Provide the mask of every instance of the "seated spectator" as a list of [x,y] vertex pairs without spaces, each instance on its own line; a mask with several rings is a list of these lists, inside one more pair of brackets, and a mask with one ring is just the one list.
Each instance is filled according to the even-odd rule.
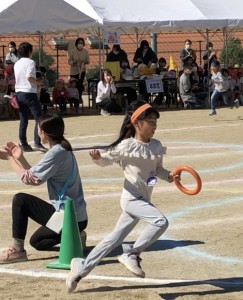
[[42,109],[44,115],[45,114],[47,113],[47,108],[48,106],[52,106],[51,102],[51,98],[49,92],[48,93],[49,85],[49,81],[46,76],[46,68],[41,66],[38,69],[37,73],[39,77],[42,81],[42,83],[40,87],[39,95],[39,99],[42,105]]
[[71,77],[69,80],[69,84],[67,88],[67,98],[71,109],[74,105],[75,111],[75,113],[78,114],[79,110],[79,92],[77,88],[77,79]]
[[180,53],[181,69],[183,69],[184,63],[185,65],[187,59],[189,58],[187,57],[190,57],[194,60],[192,61],[196,61],[196,51],[192,49],[192,41],[190,39],[186,39],[184,44],[184,48],[182,49],[181,49]]
[[[137,95],[136,90],[131,87],[118,87],[117,90],[116,94],[121,94],[126,97],[127,101],[128,105],[129,104],[133,101],[136,101],[137,99]],[[121,78],[125,80],[127,80],[127,78],[133,78],[133,72],[130,66],[129,62],[127,58],[123,58],[121,62],[121,69],[120,67],[121,74]]]
[[[158,67],[156,69],[156,74],[160,75],[164,77],[165,76],[166,78],[166,75],[167,71],[168,71],[166,67],[166,63],[167,63],[165,58],[163,57],[161,57],[158,62]],[[156,107],[157,107],[163,103],[164,99],[164,93],[162,92],[160,92],[155,98],[153,102],[153,106]],[[167,81],[165,85],[163,83],[164,89],[164,90],[166,89],[168,93],[168,86]]]
[[[149,69],[150,68],[152,64],[157,64],[158,60],[157,56],[150,46],[147,40],[142,40],[140,44],[140,46],[136,51],[134,56],[133,61],[139,65],[142,64],[146,65]],[[141,99],[147,102],[148,102],[149,98],[149,94],[147,92],[146,85],[142,82],[143,83],[139,83],[139,93],[141,97]]]
[[56,80],[56,84],[53,90],[52,99],[53,97],[53,102],[59,105],[60,110],[62,115],[65,115],[67,110],[66,108],[67,100],[67,90],[65,87],[64,79],[60,78]]
[[203,93],[205,92],[195,94],[193,91],[194,86],[192,84],[190,79],[190,75],[192,72],[192,65],[188,63],[186,63],[183,68],[183,72],[179,80],[179,88],[180,96],[184,104],[184,107],[189,108],[206,108],[207,106],[207,93]]
[[108,69],[104,69],[102,73],[101,80],[98,84],[97,89],[97,93],[96,102],[101,109],[101,115],[105,116],[109,116],[112,113],[119,113],[123,110],[122,109],[115,101],[111,96],[112,92],[114,94],[116,93],[116,89],[114,81],[112,75],[111,71]]
[[164,75],[165,73],[166,71],[167,73],[168,69],[166,66],[167,62],[165,58],[163,57],[161,57],[158,62],[158,67],[156,69],[156,74],[160,75]]
[[114,44],[111,52],[109,53],[108,53],[106,61],[108,62],[112,62],[119,61],[120,63],[120,67],[122,63],[122,61],[127,59],[127,53],[123,50],[121,48],[119,44]]
[[11,61],[14,65],[18,60],[18,51],[16,45],[16,43],[12,41],[11,41],[8,46],[9,47],[9,51],[6,55],[5,60],[7,64],[7,61]]

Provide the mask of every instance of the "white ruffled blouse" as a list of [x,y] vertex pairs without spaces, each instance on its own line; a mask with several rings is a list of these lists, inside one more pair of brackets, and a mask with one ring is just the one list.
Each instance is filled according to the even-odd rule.
[[93,160],[96,164],[103,167],[115,163],[117,163],[122,166],[125,177],[122,198],[127,200],[142,199],[146,201],[150,201],[153,188],[153,186],[157,184],[157,178],[159,178],[168,181],[169,171],[163,168],[163,156],[166,152],[166,148],[162,146],[161,142],[155,139],[151,139],[150,142],[146,143],[137,140],[133,138],[129,138],[120,142],[114,149],[101,153],[101,158],[98,160]]

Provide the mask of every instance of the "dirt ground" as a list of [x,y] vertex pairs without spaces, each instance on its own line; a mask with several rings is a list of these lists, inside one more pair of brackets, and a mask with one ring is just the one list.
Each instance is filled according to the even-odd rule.
[[[0,266],[0,299],[79,299],[90,300],[103,299],[107,300],[120,299],[178,300],[213,299],[243,299],[243,188],[243,145],[242,141],[243,123],[243,107],[236,109],[220,108],[217,116],[209,117],[208,110],[162,110],[155,136],[167,147],[167,153],[164,158],[164,166],[170,170],[182,165],[188,165],[197,170],[202,180],[202,190],[197,196],[184,195],[175,185],[161,181],[154,189],[153,202],[167,217],[170,223],[169,229],[157,242],[141,255],[143,268],[146,273],[146,279],[135,278],[117,260],[116,256],[122,252],[120,247],[108,255],[91,273],[88,277],[80,281],[76,292],[70,295],[66,293],[65,284],[66,270],[47,269],[46,264],[58,258],[58,250],[50,252],[38,252],[29,246],[28,239],[38,225],[30,221],[26,243],[29,262]],[[87,231],[88,252],[105,236],[112,230],[120,214],[119,199],[123,183],[123,173],[119,166],[115,165],[101,169],[92,163],[86,150],[75,152],[79,165],[89,216]],[[75,148],[87,147],[95,145],[105,145],[114,140],[118,134],[124,115],[114,115],[106,118],[98,114],[84,114],[83,115],[65,118],[66,136]],[[6,162],[0,160],[0,188],[1,192],[0,215],[0,250],[11,244],[11,199],[16,192],[24,191],[47,199],[46,186],[30,187],[22,184]],[[0,122],[1,130],[0,145],[7,140],[17,141],[19,120],[5,120]],[[134,241],[145,224],[140,223],[125,241]],[[25,154],[32,165],[44,155],[39,152]],[[190,189],[194,184],[194,180],[189,175],[182,173],[182,180]],[[31,119],[28,130],[29,141],[33,144],[33,122]]]

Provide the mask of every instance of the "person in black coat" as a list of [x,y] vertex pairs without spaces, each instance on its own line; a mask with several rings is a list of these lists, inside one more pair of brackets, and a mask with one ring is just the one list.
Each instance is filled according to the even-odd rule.
[[158,61],[157,55],[155,53],[149,46],[149,44],[147,40],[142,40],[140,46],[136,51],[134,56],[133,61],[138,64],[142,64],[140,63],[147,65],[150,69],[151,64],[153,63],[157,63]]
[[[139,65],[140,64],[145,64],[149,69],[152,63],[154,63],[157,64],[158,60],[157,56],[153,50],[149,46],[149,44],[147,40],[142,40],[140,44],[140,46],[136,51],[134,56],[133,61]],[[145,100],[147,103],[149,99],[149,95],[147,92],[146,86],[144,83],[140,83],[139,86],[139,93],[143,100]]]
[[108,53],[106,61],[108,62],[112,62],[119,61],[120,63],[120,67],[123,60],[127,60],[127,53],[123,50],[121,48],[119,44],[114,44],[111,52],[109,53]]

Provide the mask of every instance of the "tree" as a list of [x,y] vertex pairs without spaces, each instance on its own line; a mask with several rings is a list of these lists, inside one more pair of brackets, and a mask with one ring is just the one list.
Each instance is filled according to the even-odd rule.
[[233,66],[237,65],[241,66],[243,63],[243,46],[242,48],[240,39],[236,38],[232,38],[228,40],[227,45],[225,45],[221,52],[220,58],[222,62],[223,62],[228,66]]

